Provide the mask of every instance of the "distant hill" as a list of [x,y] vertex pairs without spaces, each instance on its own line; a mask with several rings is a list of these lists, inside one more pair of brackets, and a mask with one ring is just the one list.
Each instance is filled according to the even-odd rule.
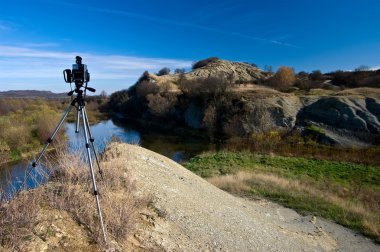
[[66,93],[54,93],[50,91],[29,90],[28,90],[12,90],[8,91],[0,92],[0,98],[36,98],[53,99],[66,98],[68,97]]

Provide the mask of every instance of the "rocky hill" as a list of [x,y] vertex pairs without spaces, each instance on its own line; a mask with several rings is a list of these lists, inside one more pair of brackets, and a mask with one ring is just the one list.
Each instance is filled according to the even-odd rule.
[[[122,197],[117,193],[122,191],[126,195],[131,192],[138,197],[150,197],[150,203],[144,208],[140,208],[136,217],[137,222],[134,228],[129,230],[129,238],[122,240],[115,239],[109,234],[109,251],[380,251],[380,247],[369,240],[343,227],[322,219],[317,219],[311,216],[301,216],[294,211],[262,199],[249,200],[233,196],[215,187],[168,158],[137,146],[115,143],[107,148],[103,161],[106,176],[112,176],[109,170],[118,165],[117,176],[105,178],[106,183],[99,183],[100,191],[112,185],[117,185],[117,190],[110,196],[118,197],[119,201],[110,201],[109,196],[100,194],[103,208],[115,208],[120,205],[131,204],[127,197]],[[16,248],[21,251],[102,251],[100,247],[94,243],[86,222],[78,223],[74,214],[67,211],[49,207],[48,201],[58,200],[65,195],[61,192],[51,199],[41,198],[33,205],[33,209],[40,207],[37,222],[32,225],[19,227],[16,231],[23,236]],[[126,173],[134,182],[134,187],[124,188]],[[60,189],[52,183],[41,189],[47,193],[54,188]],[[112,227],[111,220],[106,218],[108,228]],[[32,211],[24,207],[17,211]],[[88,204],[94,202],[90,194]],[[83,209],[91,208],[91,205],[85,205]],[[22,196],[14,201],[24,200]],[[32,191],[25,194],[37,194]],[[0,247],[0,251],[8,250]],[[88,196],[79,198],[84,200]]]
[[170,74],[159,76],[147,72],[129,89],[114,93],[111,97],[110,108],[130,118],[138,118],[143,121],[154,121],[168,128],[182,127],[206,131],[212,137],[245,137],[257,133],[272,131],[296,131],[305,136],[311,136],[321,142],[329,144],[335,144],[343,146],[366,146],[371,143],[378,144],[380,133],[380,89],[366,87],[347,89],[333,85],[324,77],[320,84],[324,89],[319,88],[303,91],[296,88],[291,89],[286,92],[281,92],[264,85],[273,75],[249,64],[216,59],[187,73],[175,74]]

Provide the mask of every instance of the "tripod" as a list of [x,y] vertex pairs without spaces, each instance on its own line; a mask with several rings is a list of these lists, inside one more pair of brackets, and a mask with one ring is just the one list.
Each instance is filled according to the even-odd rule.
[[85,96],[86,89],[95,93],[95,89],[87,87],[87,81],[84,89],[85,91],[81,90],[84,85],[76,85],[75,90],[68,93],[69,96],[72,96],[74,92],[78,95],[74,98],[51,135],[47,140],[46,144],[43,149],[39,154],[36,160],[32,164],[33,167],[37,167],[36,166],[52,141],[65,120],[73,107],[77,107],[76,124],[76,128],[75,132],[78,133],[79,131],[79,123],[80,117],[82,118],[83,126],[84,137],[88,160],[90,168],[90,173],[93,186],[94,194],[96,200],[96,204],[101,226],[105,243],[107,243],[107,241],[105,229],[99,200],[99,194],[97,189],[90,150],[89,139],[91,143],[94,155],[99,171],[102,177],[102,171],[101,171],[96,151],[95,152],[94,139],[90,127],[85,106]]

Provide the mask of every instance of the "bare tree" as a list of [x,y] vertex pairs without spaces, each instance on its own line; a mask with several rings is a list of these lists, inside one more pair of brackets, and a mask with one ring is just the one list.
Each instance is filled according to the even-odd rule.
[[102,90],[100,94],[100,97],[104,99],[105,98],[107,98],[107,94],[105,90]]

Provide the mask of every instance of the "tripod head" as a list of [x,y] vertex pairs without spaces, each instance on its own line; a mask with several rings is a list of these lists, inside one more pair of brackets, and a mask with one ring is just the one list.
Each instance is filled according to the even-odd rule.
[[[72,69],[65,69],[63,72],[64,79],[66,83],[70,83],[70,85],[73,81],[75,84],[75,89],[69,92],[67,96],[71,96],[75,93],[74,92],[81,95],[81,94],[87,90],[91,92],[95,92],[97,90],[93,89],[95,88],[87,87],[87,84],[90,80],[90,73],[88,72],[87,65],[83,64],[82,63],[82,59],[80,56],[76,56],[76,64],[72,64]],[[82,91],[81,88],[85,88]]]

